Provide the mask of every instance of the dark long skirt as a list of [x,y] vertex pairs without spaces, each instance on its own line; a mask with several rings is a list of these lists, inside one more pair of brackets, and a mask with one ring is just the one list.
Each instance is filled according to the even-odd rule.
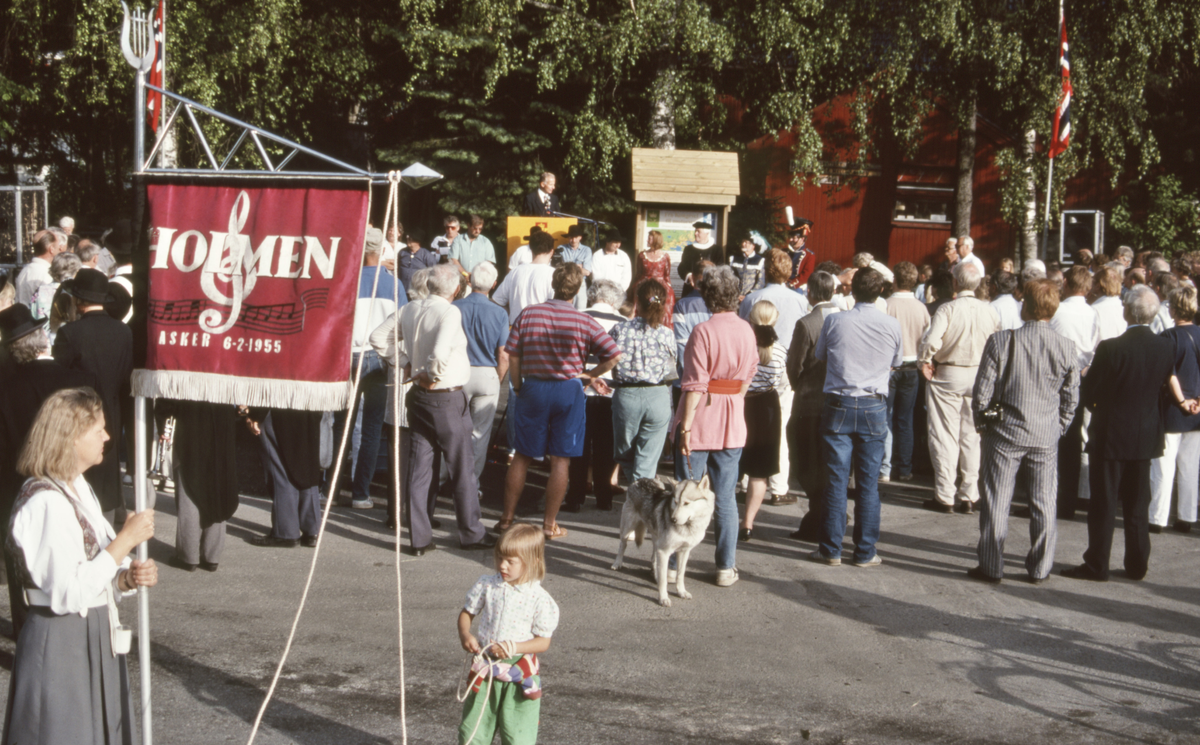
[[139,741],[125,655],[112,656],[108,612],[106,607],[91,608],[85,618],[78,614],[56,615],[43,605],[31,608],[17,644],[3,735],[3,745],[132,745]]
[[753,478],[769,478],[780,472],[779,452],[781,425],[781,409],[778,393],[773,390],[747,395],[744,406],[744,413],[747,430],[747,440],[743,450],[739,466],[741,472]]

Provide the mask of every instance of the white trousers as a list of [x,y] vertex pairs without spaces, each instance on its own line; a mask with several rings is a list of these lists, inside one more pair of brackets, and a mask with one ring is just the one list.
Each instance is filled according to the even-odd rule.
[[1165,527],[1169,522],[1173,486],[1178,469],[1178,519],[1183,522],[1195,522],[1197,518],[1197,505],[1200,492],[1200,431],[1184,433],[1166,433],[1163,457],[1152,459],[1150,468],[1151,498],[1149,513],[1150,524]]
[[[787,439],[787,426],[789,422],[795,393],[791,388],[778,392],[781,410],[780,425],[780,437],[779,458],[780,472],[769,478],[768,489],[770,494],[784,496],[788,494],[790,489],[790,457]],[[817,454],[812,454],[814,458]]]
[[[927,387],[927,403],[929,427],[929,447],[934,473],[935,497],[941,504],[953,505],[956,500],[974,503],[979,499],[980,439],[975,427],[972,410],[972,396],[977,367],[968,367],[941,365]],[[955,480],[961,473],[961,482],[956,491]]]

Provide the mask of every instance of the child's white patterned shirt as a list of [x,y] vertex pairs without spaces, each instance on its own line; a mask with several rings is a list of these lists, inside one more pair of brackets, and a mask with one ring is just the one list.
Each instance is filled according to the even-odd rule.
[[549,638],[558,625],[560,609],[552,598],[542,587],[540,581],[533,581],[515,585],[508,584],[499,573],[482,576],[468,592],[463,609],[477,619],[476,637],[483,643],[505,641],[521,642],[528,641],[535,637]]

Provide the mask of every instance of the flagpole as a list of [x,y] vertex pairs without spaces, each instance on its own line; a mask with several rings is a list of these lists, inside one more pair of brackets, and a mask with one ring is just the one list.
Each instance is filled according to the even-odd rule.
[[[162,67],[160,86],[164,89],[170,90],[167,79],[167,38],[166,31],[167,9],[167,0],[161,0],[160,9],[160,33],[162,38],[161,45],[161,59],[160,63]],[[159,111],[155,113],[159,116],[160,128],[165,126],[167,121],[166,106],[167,99],[160,95],[160,100]]]
[[[1059,129],[1060,119],[1065,112],[1065,106],[1069,104],[1069,96],[1065,101],[1061,98],[1057,109],[1054,123],[1053,134],[1048,150],[1049,159],[1046,189],[1046,205],[1044,215],[1043,230],[1041,252],[1043,260],[1050,259],[1047,254],[1051,199],[1053,190],[1053,166],[1055,157],[1059,152],[1060,134]],[[1068,75],[1069,71],[1066,60],[1065,15],[1064,0],[1059,0],[1058,49],[1058,62],[1060,75]],[[1069,133],[1069,117],[1066,126]],[[1069,93],[1069,88],[1064,88],[1065,92]]]

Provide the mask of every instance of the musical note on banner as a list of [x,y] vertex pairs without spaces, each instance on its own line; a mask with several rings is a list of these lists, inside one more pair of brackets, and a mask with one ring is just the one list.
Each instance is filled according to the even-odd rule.
[[[294,302],[263,306],[243,305],[235,326],[264,333],[283,336],[300,333],[303,329],[307,310],[325,308],[328,301],[328,289],[317,289],[302,293],[299,304]],[[187,325],[196,321],[212,302],[205,299],[161,301],[150,300],[147,312],[151,321],[163,325]]]

